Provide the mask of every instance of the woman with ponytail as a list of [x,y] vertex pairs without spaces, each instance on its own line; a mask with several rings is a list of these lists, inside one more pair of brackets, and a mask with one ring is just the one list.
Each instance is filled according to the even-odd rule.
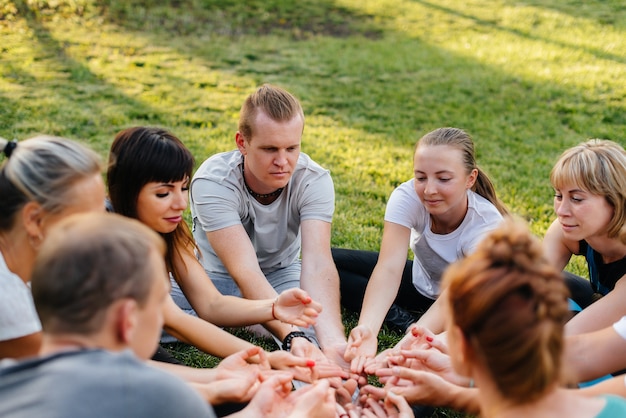
[[104,211],[105,188],[101,175],[101,166],[98,154],[76,142],[63,138],[40,136],[19,142],[0,139],[0,148],[5,159],[0,168],[0,359],[7,357],[15,358],[31,356],[38,352],[41,342],[41,326],[35,310],[29,285],[32,267],[40,246],[50,227],[61,219],[72,213],[92,211]]
[[[417,318],[407,312],[427,312],[439,295],[441,275],[449,264],[471,253],[486,233],[496,227],[507,211],[497,198],[492,183],[476,163],[473,141],[467,133],[458,128],[440,128],[425,135],[418,141],[414,155],[414,178],[398,186],[391,195],[387,204],[380,253],[355,250],[333,249],[333,257],[340,275],[342,304],[350,310],[360,311],[359,324],[351,331],[345,355],[355,373],[361,373],[367,360],[373,358],[377,349],[377,336],[384,319],[404,332]],[[444,322],[437,307],[430,315],[435,317],[432,322]],[[414,252],[414,260],[407,260],[406,256],[407,246]]]

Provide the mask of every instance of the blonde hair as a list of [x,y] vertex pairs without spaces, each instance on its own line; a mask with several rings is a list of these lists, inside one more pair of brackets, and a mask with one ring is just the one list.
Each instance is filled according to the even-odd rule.
[[249,142],[254,134],[254,124],[257,114],[261,111],[274,121],[279,122],[286,122],[290,121],[295,117],[299,115],[304,125],[304,114],[301,106],[298,100],[290,93],[279,87],[268,84],[265,84],[260,87],[246,99],[241,109],[238,129],[245,139]]
[[464,131],[458,128],[444,127],[435,130],[424,135],[416,144],[416,151],[421,146],[435,146],[444,145],[453,147],[461,151],[464,165],[468,175],[472,170],[476,169],[478,173],[477,178],[472,188],[473,191],[490,201],[498,210],[503,215],[507,215],[508,211],[503,203],[498,199],[493,184],[485,172],[480,169],[476,162],[475,155],[474,144],[470,136]]
[[566,184],[572,184],[594,195],[603,196],[614,209],[614,215],[607,227],[607,235],[611,238],[618,238],[626,244],[626,187],[626,152],[622,146],[612,141],[599,139],[592,139],[564,151],[550,172],[550,182],[555,189],[560,189]]

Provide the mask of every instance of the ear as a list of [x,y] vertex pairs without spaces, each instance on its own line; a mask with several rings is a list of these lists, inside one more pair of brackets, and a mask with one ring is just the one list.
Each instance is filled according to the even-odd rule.
[[25,204],[22,210],[22,221],[25,229],[30,240],[39,243],[43,240],[44,234],[43,219],[46,212],[39,203],[32,201]]
[[115,324],[118,343],[129,346],[131,343],[134,335],[137,331],[138,318],[137,317],[138,311],[137,302],[132,299],[122,299],[116,307],[115,316]]
[[474,168],[470,173],[467,180],[466,187],[467,189],[471,189],[474,185],[477,179],[478,175],[478,169]]
[[449,350],[453,367],[456,372],[461,375],[471,377],[471,371],[472,367],[471,362],[472,356],[470,352],[471,348],[469,342],[459,327],[454,325],[449,328],[448,340]]
[[244,136],[242,135],[240,131],[237,131],[235,135],[235,141],[238,148],[242,155],[247,155],[246,145],[246,140]]

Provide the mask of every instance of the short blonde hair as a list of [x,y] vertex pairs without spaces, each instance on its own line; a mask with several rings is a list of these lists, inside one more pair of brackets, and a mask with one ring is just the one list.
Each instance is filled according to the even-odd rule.
[[624,227],[626,223],[626,183],[626,152],[622,146],[610,140],[592,139],[567,150],[562,154],[552,169],[550,175],[550,182],[555,189],[560,189],[566,184],[572,184],[594,195],[603,196],[614,209],[614,215],[609,224],[607,230],[608,236],[612,238],[619,237],[623,242],[626,237],[626,232]]
[[238,129],[242,136],[249,142],[254,134],[254,124],[256,117],[260,111],[264,112],[268,117],[277,122],[286,122],[290,121],[295,117],[299,115],[304,125],[304,114],[301,106],[298,100],[290,93],[279,87],[268,84],[265,84],[260,87],[246,99],[241,109]]

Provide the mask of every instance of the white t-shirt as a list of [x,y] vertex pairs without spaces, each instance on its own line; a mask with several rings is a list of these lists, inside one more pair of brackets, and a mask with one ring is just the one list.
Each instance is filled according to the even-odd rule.
[[25,336],[41,331],[41,325],[33,303],[32,294],[28,285],[18,276],[9,270],[1,252],[0,254],[0,341],[8,340]]
[[456,230],[448,234],[440,235],[432,232],[430,215],[420,200],[414,188],[414,178],[397,187],[392,193],[386,207],[385,220],[411,229],[410,247],[414,254],[412,277],[413,283],[417,291],[429,298],[436,299],[440,292],[441,277],[444,270],[449,264],[470,254],[485,235],[500,223],[502,216],[494,205],[485,198],[470,190],[467,191],[468,201],[468,209],[464,220]]
[[205,161],[195,173],[190,186],[190,204],[193,221],[193,235],[202,253],[201,262],[207,272],[228,273],[208,241],[206,232],[213,231],[236,225],[243,225],[256,252],[260,268],[265,274],[290,265],[299,257],[301,246],[300,225],[303,220],[319,220],[331,223],[334,210],[334,187],[329,171],[320,166],[304,153],[300,153],[294,172],[288,184],[277,199],[269,205],[262,205],[248,193],[245,187],[242,169],[243,157],[239,150],[217,154]]
[[623,316],[620,320],[614,323],[613,326],[614,329],[622,338],[626,340],[626,316]]

